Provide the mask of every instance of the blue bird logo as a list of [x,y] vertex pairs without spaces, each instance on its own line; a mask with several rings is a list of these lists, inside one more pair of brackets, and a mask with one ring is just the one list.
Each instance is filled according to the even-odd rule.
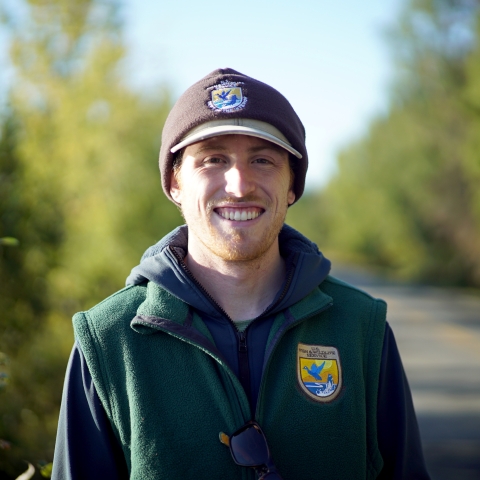
[[220,111],[224,111],[234,109],[240,109],[244,107],[247,101],[246,95],[244,96],[241,88],[237,86],[224,86],[212,91],[211,96],[211,102],[207,105],[214,110]]
[[228,100],[228,96],[231,91],[231,89],[229,90],[224,90],[219,93],[216,93],[217,97],[218,97],[224,102],[226,102]]
[[225,103],[226,106],[233,105],[237,103],[237,96],[234,94],[233,94],[228,102]]
[[319,366],[317,366],[315,362],[311,365],[311,369],[310,369],[306,366],[303,367],[309,374],[317,380],[321,381],[323,377],[319,376],[325,365],[325,361]]

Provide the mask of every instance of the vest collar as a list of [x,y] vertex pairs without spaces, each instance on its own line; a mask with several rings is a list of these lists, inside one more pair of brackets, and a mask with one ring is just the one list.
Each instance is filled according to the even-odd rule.
[[[171,326],[177,332],[185,328],[190,330],[192,326],[192,314],[187,304],[177,298],[154,282],[148,282],[146,292],[146,297],[137,310],[137,314],[131,323],[131,327],[139,333],[146,334],[154,333],[158,330],[171,330]],[[311,292],[311,293],[288,309],[289,313],[287,322],[282,322],[279,330],[283,330],[291,325],[308,318],[326,309],[333,303],[333,299],[322,291],[319,287]]]

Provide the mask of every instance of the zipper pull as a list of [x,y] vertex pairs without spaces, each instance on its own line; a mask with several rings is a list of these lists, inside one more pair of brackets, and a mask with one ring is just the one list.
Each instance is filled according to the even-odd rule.
[[238,332],[239,340],[239,352],[244,353],[248,352],[247,351],[247,348],[246,335],[244,331],[240,331]]

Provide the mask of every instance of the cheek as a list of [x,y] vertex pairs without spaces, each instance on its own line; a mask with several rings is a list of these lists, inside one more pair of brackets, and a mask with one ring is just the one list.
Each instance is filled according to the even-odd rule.
[[181,189],[182,209],[191,215],[197,215],[202,213],[202,211],[206,210],[209,199],[208,191],[205,190],[205,186],[198,178],[197,181],[192,180],[187,184],[183,184]]

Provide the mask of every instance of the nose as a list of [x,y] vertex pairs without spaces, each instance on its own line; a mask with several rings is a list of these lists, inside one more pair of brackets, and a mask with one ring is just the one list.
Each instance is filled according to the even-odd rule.
[[252,172],[249,171],[248,167],[233,165],[225,174],[225,180],[226,184],[225,189],[226,193],[239,198],[247,195],[255,190],[255,180]]

